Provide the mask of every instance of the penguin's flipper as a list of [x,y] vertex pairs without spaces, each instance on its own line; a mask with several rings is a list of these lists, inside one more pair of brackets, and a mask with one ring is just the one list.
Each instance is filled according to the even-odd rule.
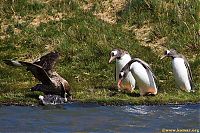
[[117,76],[116,78],[117,74],[117,69],[115,65],[115,76],[114,74],[115,78],[115,81],[117,81]]
[[191,69],[189,64],[186,58],[184,56],[184,62],[188,72],[188,76],[191,86],[192,89],[193,87],[193,82],[192,84],[193,79]]
[[154,78],[157,79],[153,72],[152,71],[151,66],[150,68],[149,64],[142,60],[138,58],[133,58],[134,62],[136,61],[142,64],[145,69],[149,70]]

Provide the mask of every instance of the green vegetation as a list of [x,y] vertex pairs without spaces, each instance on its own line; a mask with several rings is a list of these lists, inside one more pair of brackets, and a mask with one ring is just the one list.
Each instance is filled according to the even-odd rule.
[[[200,48],[200,22],[199,24],[200,14],[199,10],[200,4],[198,0],[189,1],[179,0],[129,0],[113,4],[111,0],[103,1],[97,0],[92,2],[77,0],[76,2],[68,0],[18,0],[12,1],[2,0],[0,3],[0,21],[1,25],[0,36],[0,60],[6,59],[13,59],[31,61],[51,51],[56,50],[61,53],[61,57],[55,69],[61,75],[69,82],[72,88],[73,99],[83,102],[95,102],[105,104],[157,104],[199,102],[200,89],[200,58],[199,54]],[[114,64],[108,64],[109,54],[113,48],[121,48],[128,51],[134,57],[138,57],[144,60],[150,64],[157,78],[157,84],[159,88],[158,96],[153,97],[137,97],[138,88],[134,94],[116,91],[116,84],[114,76]],[[32,75],[23,69],[17,68],[17,69],[7,66],[1,61],[0,62],[0,103],[17,104],[38,104],[37,98],[40,92],[31,92],[30,88],[38,82],[34,79]],[[191,66],[194,79],[195,89],[195,93],[187,93],[176,87],[173,76],[170,59],[159,60],[165,48],[175,48],[187,57]],[[107,14],[108,19],[100,14]],[[112,8],[107,7],[111,1]]]

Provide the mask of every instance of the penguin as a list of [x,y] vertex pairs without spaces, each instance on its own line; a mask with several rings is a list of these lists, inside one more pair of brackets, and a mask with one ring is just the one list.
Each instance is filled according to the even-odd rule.
[[[116,62],[115,71],[116,69],[115,76],[115,80],[118,81],[119,77],[119,73],[122,68],[131,60],[131,57],[129,53],[128,52],[121,49],[115,49],[111,51],[110,56],[109,63],[111,63],[114,59]],[[123,82],[123,86],[118,87],[119,90],[124,89],[130,92],[133,92],[135,87],[135,80],[132,74],[130,73],[132,72],[129,72],[126,77],[124,81]]]
[[126,77],[129,72],[131,72],[135,78],[136,82],[138,85],[140,91],[140,95],[142,96],[149,95],[156,95],[157,93],[157,89],[156,84],[154,80],[155,77],[150,67],[147,63],[142,60],[138,58],[134,58],[128,62],[122,69],[119,74],[118,87],[120,87],[122,83],[122,82]]
[[7,59],[3,60],[5,64],[12,66],[23,67],[25,67],[27,71],[30,71],[34,76],[37,79],[42,83],[37,85],[31,88],[32,91],[41,91],[46,95],[50,94],[54,94],[59,95],[65,98],[66,102],[68,99],[72,99],[70,92],[70,86],[68,82],[63,78],[55,71],[53,69],[55,64],[59,57],[59,53],[57,52],[51,52],[43,56],[34,62],[33,63],[22,61],[18,61]]
[[183,90],[187,91],[185,92],[189,92],[193,89],[192,82],[193,78],[192,77],[192,73],[190,67],[190,66],[187,60],[183,55],[178,53],[175,49],[169,49],[171,50],[167,50],[164,52],[164,56],[160,58],[162,59],[166,57],[171,57],[172,59],[172,66],[175,79],[176,84]]

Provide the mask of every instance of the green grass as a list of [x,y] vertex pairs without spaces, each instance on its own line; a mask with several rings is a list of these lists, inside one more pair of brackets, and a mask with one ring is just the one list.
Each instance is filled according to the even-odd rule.
[[[12,2],[3,0],[0,5],[1,18],[0,21],[1,25],[0,36],[0,60],[7,59],[14,59],[30,61],[35,59],[46,53],[53,50],[57,50],[61,53],[61,57],[55,69],[68,81],[72,87],[73,98],[82,102],[95,102],[103,104],[157,104],[199,102],[200,89],[200,59],[199,55],[200,47],[199,41],[200,39],[197,33],[200,28],[199,19],[199,14],[198,10],[200,5],[198,0],[191,1],[173,0],[158,1],[154,0],[129,0],[125,8],[121,11],[117,13],[118,19],[116,24],[110,24],[97,18],[92,14],[96,11],[100,10],[100,1],[94,1],[94,6],[90,11],[86,12],[81,9],[79,4],[69,0],[53,1],[44,2],[40,1],[18,0]],[[134,57],[138,57],[149,63],[158,79],[157,82],[159,89],[158,95],[154,97],[138,97],[132,94],[116,91],[116,83],[114,77],[114,64],[108,64],[109,54],[113,48],[121,48],[128,51]],[[125,25],[138,27],[142,27],[146,22],[150,23],[153,27],[151,31],[151,41],[164,37],[168,37],[165,47],[170,48],[175,48],[189,59],[193,74],[196,93],[187,93],[176,87],[172,73],[171,60],[167,59],[160,62],[160,55],[152,51],[150,47],[141,46],[135,36],[135,32],[124,28]],[[0,103],[21,104],[38,104],[37,96],[42,93],[34,92],[30,92],[31,87],[38,83],[31,74],[22,69],[15,69],[5,65],[1,60],[0,65]],[[37,22],[36,26],[32,22]],[[135,92],[138,93],[137,87]],[[60,17],[58,13],[62,13]]]

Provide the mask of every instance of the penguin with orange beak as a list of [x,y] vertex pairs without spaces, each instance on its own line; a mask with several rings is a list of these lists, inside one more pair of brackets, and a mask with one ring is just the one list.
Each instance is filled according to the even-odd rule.
[[171,57],[172,59],[172,63],[173,71],[175,78],[175,80],[177,84],[181,89],[186,91],[189,92],[193,89],[192,86],[192,73],[188,62],[186,58],[181,54],[177,53],[177,51],[173,49],[169,49],[171,50],[167,50],[164,52],[164,56],[160,59],[162,59],[166,57]]
[[[115,78],[118,82],[119,77],[119,73],[122,68],[131,60],[131,58],[130,54],[126,51],[119,49],[116,49],[112,50],[110,54],[110,58],[109,63],[111,63],[114,59],[116,62],[115,70],[116,70],[115,74]],[[126,90],[130,92],[133,92],[135,87],[135,80],[132,74],[131,73],[130,71],[128,74],[127,72],[127,75],[122,84],[123,85],[117,88],[119,89]]]
[[119,88],[122,84],[122,82],[127,76],[127,74],[131,72],[133,75],[135,79],[140,91],[140,95],[142,96],[149,95],[156,95],[157,93],[157,88],[154,79],[155,77],[150,67],[147,63],[142,60],[138,58],[134,58],[128,62],[122,69],[119,74],[118,86]]

